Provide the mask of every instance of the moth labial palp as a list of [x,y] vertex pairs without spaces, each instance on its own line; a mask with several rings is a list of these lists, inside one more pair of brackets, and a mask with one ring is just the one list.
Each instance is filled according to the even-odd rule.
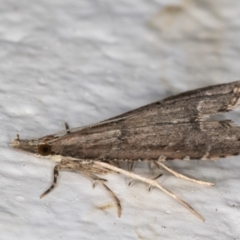
[[154,164],[177,177],[196,183],[203,184],[210,186],[214,183],[200,181],[183,175],[166,166],[163,162],[175,159],[186,160],[209,160],[223,157],[240,155],[240,127],[236,125],[230,120],[219,121],[207,119],[215,114],[227,112],[237,107],[240,103],[240,81],[211,86],[182,93],[139,108],[95,124],[83,127],[70,129],[66,123],[66,130],[59,133],[49,135],[33,140],[23,140],[18,136],[12,142],[12,147],[24,151],[55,160],[57,164],[54,169],[54,178],[51,187],[40,196],[44,196],[56,187],[58,172],[62,170],[68,170],[77,171],[93,179],[93,183],[99,182],[109,193],[115,201],[118,208],[118,215],[121,216],[121,205],[119,200],[112,190],[111,191],[105,183],[105,179],[99,177],[98,175],[115,172],[126,176],[131,179],[140,181],[159,189],[170,196],[175,199],[203,221],[203,218],[188,204],[158,183],[156,179],[147,178],[132,172],[131,163],[129,166],[129,171],[124,170],[119,163],[124,160],[133,163],[137,161],[153,161]]

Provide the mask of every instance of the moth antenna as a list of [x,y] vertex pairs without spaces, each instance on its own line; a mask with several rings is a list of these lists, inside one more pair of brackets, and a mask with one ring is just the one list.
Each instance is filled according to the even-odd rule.
[[66,133],[69,134],[70,133],[70,129],[68,123],[66,122],[63,124],[65,125]]
[[[125,119],[125,117],[120,117],[122,118],[118,118],[110,120],[103,121],[95,124],[88,125],[86,126],[73,128],[69,129],[69,132],[67,132],[67,133],[74,132],[79,131],[101,125],[114,122],[117,122],[121,120]],[[56,137],[56,139],[51,140],[46,143],[52,143],[58,140],[59,138],[60,137],[66,133],[66,132],[66,130],[62,131],[61,131],[55,134],[54,137]],[[66,125],[65,126],[66,128]]]

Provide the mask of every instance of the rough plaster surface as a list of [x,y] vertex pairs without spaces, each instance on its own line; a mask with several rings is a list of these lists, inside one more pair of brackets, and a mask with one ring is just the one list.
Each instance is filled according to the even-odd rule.
[[[64,172],[60,174],[58,187],[51,194],[40,200],[39,196],[51,183],[54,163],[12,150],[8,145],[17,132],[23,138],[32,138],[62,130],[65,120],[73,127],[94,123],[170,95],[198,87],[232,81],[240,79],[239,63],[240,59],[240,2],[231,0],[225,1],[190,0],[180,1],[152,0],[117,0],[113,1],[81,0],[4,1],[0,0],[0,153],[1,161],[0,174],[1,178],[0,185],[0,239],[6,240],[49,239],[222,239],[240,239],[240,195],[239,191],[240,177],[240,157],[231,158],[214,161],[174,161],[167,164],[180,172],[196,178],[215,182],[216,186],[210,187],[199,186],[173,177],[167,174],[158,181],[192,205],[207,220],[203,223],[172,199],[155,189],[148,193],[146,185],[136,182],[127,188],[128,179],[118,175],[107,175],[108,183],[122,201],[123,215],[119,220],[111,198],[100,186],[92,190],[90,181],[77,173]],[[151,176],[145,165],[137,164],[136,171]],[[230,115],[235,120],[239,119],[240,114],[236,112]]]

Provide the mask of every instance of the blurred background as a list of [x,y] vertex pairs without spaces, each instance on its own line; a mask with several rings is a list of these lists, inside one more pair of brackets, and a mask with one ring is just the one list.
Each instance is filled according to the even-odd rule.
[[[137,182],[127,187],[128,179],[121,176],[108,175],[109,185],[122,201],[123,215],[119,220],[113,202],[100,186],[93,191],[89,180],[78,174],[65,172],[60,174],[58,187],[48,196],[40,200],[39,195],[48,188],[52,181],[52,170],[55,163],[11,150],[9,143],[18,132],[22,138],[35,138],[62,130],[66,120],[72,128],[94,123],[146,104],[180,92],[204,86],[240,80],[239,60],[240,56],[240,2],[231,0],[208,1],[204,0],[134,0],[130,1],[122,0],[109,1],[105,0],[72,0],[12,1],[0,0],[0,139],[1,175],[0,225],[1,239],[128,239],[239,239],[240,210],[239,175],[240,162],[238,157],[214,161],[173,161],[167,165],[186,175],[207,181],[216,181],[216,186],[210,188],[193,184],[166,174],[158,181],[185,200],[206,218],[206,222],[202,223],[176,202],[155,189],[148,193],[147,186]],[[151,176],[145,164],[136,166],[138,172]],[[236,111],[232,116],[237,121],[240,115]]]

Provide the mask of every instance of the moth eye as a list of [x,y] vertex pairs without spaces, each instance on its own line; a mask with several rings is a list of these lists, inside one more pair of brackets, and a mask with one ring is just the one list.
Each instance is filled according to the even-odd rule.
[[43,156],[46,156],[51,154],[51,146],[47,144],[42,144],[38,146],[38,153]]

